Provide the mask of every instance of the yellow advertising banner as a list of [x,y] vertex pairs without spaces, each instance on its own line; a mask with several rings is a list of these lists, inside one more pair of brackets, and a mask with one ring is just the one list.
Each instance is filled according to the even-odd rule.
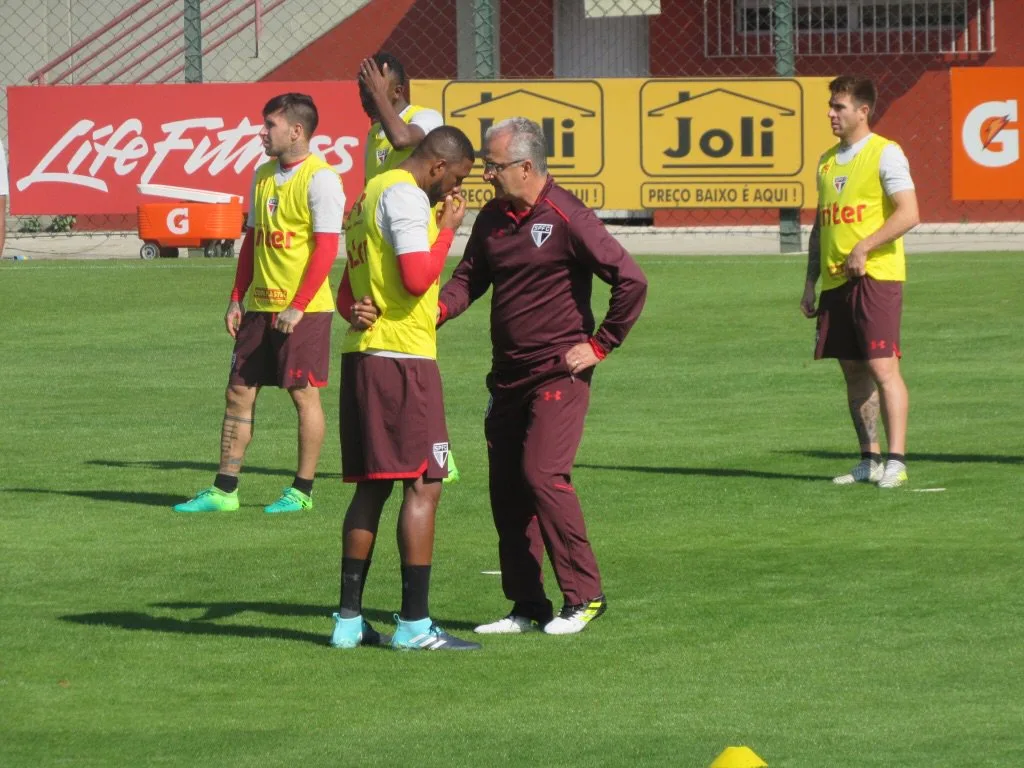
[[[550,173],[590,207],[617,210],[664,208],[744,208],[815,207],[815,173],[818,157],[835,142],[827,117],[830,77],[781,79],[641,79],[462,81],[413,80],[413,103],[439,110],[447,124],[461,128],[479,148],[488,127],[506,118],[520,115],[534,120],[544,128]],[[481,208],[493,195],[490,185],[482,180],[480,162],[464,187],[470,207]]]

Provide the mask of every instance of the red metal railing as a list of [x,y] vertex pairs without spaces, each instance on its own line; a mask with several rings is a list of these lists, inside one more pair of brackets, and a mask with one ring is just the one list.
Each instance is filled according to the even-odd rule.
[[[153,51],[161,51],[172,45],[172,50],[144,72],[130,76],[132,82],[141,82],[184,53],[184,44],[173,45],[184,36],[180,32],[184,11],[180,9],[167,15],[174,5],[181,7],[180,0],[140,0],[53,60],[28,76],[28,82],[40,85],[64,83],[88,65],[92,65],[86,72],[75,77],[74,82],[81,84],[102,80],[106,84],[118,82],[153,56]],[[223,0],[210,8],[203,8],[201,19],[206,20],[223,11],[227,14],[203,29],[203,55],[207,54],[252,27],[255,33],[255,47],[258,56],[265,15],[287,2],[283,0]],[[208,36],[225,26],[242,18],[250,6],[253,12],[252,17],[237,24],[207,45]],[[76,63],[54,74],[63,65],[98,41],[102,41],[98,50],[86,54]],[[146,30],[143,50],[143,41],[133,41],[131,36],[147,25],[158,21],[156,28]],[[179,75],[185,69],[183,64],[160,78],[157,82],[166,82]],[[112,74],[103,74],[129,57],[130,61]],[[241,2],[237,12],[231,12],[228,5]],[[126,22],[131,22],[112,36],[108,34]],[[107,55],[120,43],[123,48],[112,56]]]

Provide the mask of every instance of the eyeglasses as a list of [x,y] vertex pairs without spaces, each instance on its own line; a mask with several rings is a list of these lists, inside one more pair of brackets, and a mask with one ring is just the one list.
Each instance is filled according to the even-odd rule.
[[503,163],[497,163],[489,161],[483,163],[483,172],[494,174],[499,173],[508,168],[528,161],[530,158],[526,158]]

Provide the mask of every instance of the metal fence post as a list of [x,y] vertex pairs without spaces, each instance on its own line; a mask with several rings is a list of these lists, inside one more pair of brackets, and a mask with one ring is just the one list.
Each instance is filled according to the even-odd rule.
[[200,0],[184,0],[184,29],[185,63],[184,75],[186,83],[199,83],[203,82],[202,63],[202,37]]
[[498,76],[496,50],[496,13],[495,8],[496,0],[473,0],[474,64],[473,75],[475,79],[494,79]]
[[[795,77],[796,73],[794,44],[795,40],[793,5],[792,0],[774,0],[773,11],[773,36],[775,55],[775,70],[778,77]],[[785,208],[779,210],[780,236],[780,252],[787,253],[801,251],[800,209]]]

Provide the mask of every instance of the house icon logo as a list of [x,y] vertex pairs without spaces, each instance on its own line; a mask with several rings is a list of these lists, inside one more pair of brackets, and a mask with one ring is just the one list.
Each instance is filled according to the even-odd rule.
[[[483,138],[488,128],[506,118],[517,116],[526,117],[540,124],[544,133],[549,171],[558,177],[593,177],[599,174],[604,164],[604,133],[603,90],[597,81],[563,81],[461,81],[447,83],[442,92],[442,110],[446,124],[461,128],[470,138],[479,152],[483,149]],[[477,174],[482,164],[478,159]]]
[[797,80],[752,79],[748,80],[660,80],[646,82],[640,92],[640,128],[641,162],[644,171],[651,176],[708,177],[795,176],[802,170],[804,150],[803,109],[803,90]]

